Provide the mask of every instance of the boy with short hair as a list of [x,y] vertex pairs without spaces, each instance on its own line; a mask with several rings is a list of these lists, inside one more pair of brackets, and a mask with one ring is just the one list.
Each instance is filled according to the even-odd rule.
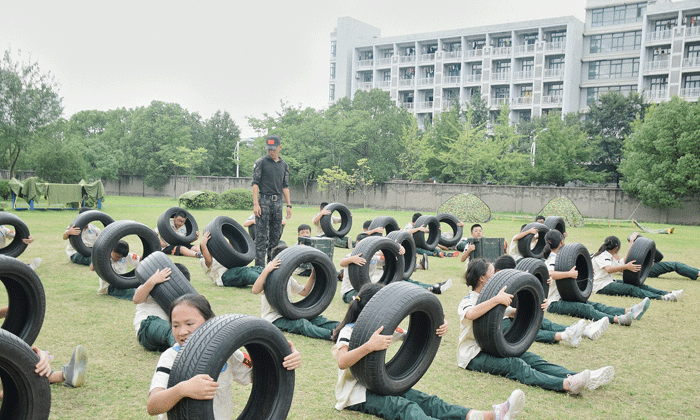
[[[169,245],[160,235],[157,227],[153,230],[158,234],[161,244],[162,252],[166,254],[178,256],[184,256],[196,258],[202,258],[200,250],[198,246],[189,244],[185,245]],[[176,234],[183,237],[187,235],[187,229],[185,224],[187,219],[187,215],[185,211],[179,209],[175,214],[173,218],[170,219],[170,226]],[[196,238],[199,238],[199,231],[195,231]]]
[[234,267],[229,269],[224,266],[211,256],[207,245],[210,238],[210,232],[205,231],[200,242],[200,247],[202,255],[200,259],[200,263],[206,275],[216,286],[235,287],[242,288],[253,284],[262,271],[263,267],[257,266]]
[[[320,222],[322,217],[327,215],[331,215],[331,211],[325,208],[330,204],[326,202],[322,202],[319,207],[320,212],[316,214],[312,220],[312,222],[316,229],[316,236],[322,237],[326,235],[322,228]],[[335,246],[345,248],[350,248],[353,246],[351,238],[348,236],[340,238],[334,236],[333,240]],[[342,222],[342,218],[337,216],[331,216],[332,224],[338,224]],[[351,215],[352,218],[352,212]]]
[[[114,272],[121,275],[125,274],[136,267],[140,261],[140,257],[134,253],[130,253],[128,243],[121,239],[114,247],[110,253],[111,260],[110,262]],[[106,282],[100,277],[99,282],[98,294],[107,294],[114,297],[127,300],[132,300],[135,292],[136,288],[120,289]],[[94,271],[93,263],[90,263],[90,269]]]

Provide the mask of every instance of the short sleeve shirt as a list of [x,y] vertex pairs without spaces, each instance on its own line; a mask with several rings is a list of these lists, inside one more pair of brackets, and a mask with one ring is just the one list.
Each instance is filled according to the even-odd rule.
[[[379,281],[384,273],[382,268],[384,260],[379,257],[379,255],[375,254],[370,261],[369,272],[370,282],[375,283]],[[340,292],[342,296],[354,289],[350,280],[349,271],[348,267],[343,267],[343,279],[341,283]],[[345,257],[349,257],[353,254],[351,253]]]
[[121,275],[125,274],[136,267],[140,261],[140,257],[134,253],[130,253],[125,257],[121,258],[120,260],[116,261],[111,260],[111,264],[113,269],[115,273]]
[[[313,223],[315,227],[316,232],[316,236],[323,236],[326,234],[325,233],[322,228],[320,222],[320,218],[319,218],[317,223]],[[333,224],[337,224],[342,222],[342,218],[337,216],[332,216],[332,222]],[[317,213],[312,220],[312,223],[320,214],[321,213]]]
[[216,259],[212,257],[211,267],[207,267],[206,262],[204,258],[200,258],[200,264],[206,275],[216,286],[223,286],[223,283],[221,277],[228,269],[217,261]]
[[142,321],[146,319],[150,316],[155,316],[169,322],[169,317],[161,307],[155,301],[150,294],[149,294],[144,302],[136,305],[136,309],[133,324],[137,336],[140,328],[140,326]]
[[[337,402],[335,406],[336,410],[342,410],[346,407],[362,403],[366,401],[366,388],[356,381],[349,367],[348,369],[338,369],[338,377],[335,389],[335,393]],[[344,347],[349,347],[349,342],[351,337],[354,324],[348,324],[340,330],[336,344],[332,347],[331,352],[335,358],[339,350]]]
[[6,243],[6,239],[9,238],[14,238],[15,234],[14,231],[13,231],[8,228],[4,226],[0,226],[0,247],[4,247]]
[[[557,280],[554,280],[549,288],[549,293],[547,299],[550,304],[557,301],[561,300],[561,296],[558,291],[557,284]],[[550,273],[554,271],[555,264],[556,260],[556,254],[552,252],[549,256],[545,261],[545,263]]]
[[476,305],[479,297],[479,293],[472,290],[469,295],[462,299],[458,307],[458,314],[460,321],[460,331],[457,357],[458,361],[458,366],[462,368],[466,368],[470,361],[479,354],[481,350],[475,339],[473,329],[473,321],[466,318],[465,315],[468,310]]
[[[86,227],[81,230],[81,238],[84,244],[88,247],[92,247],[101,230],[92,224],[88,224]],[[77,252],[71,244],[69,240],[66,249],[66,254],[70,257]]]
[[609,266],[619,266],[624,264],[623,261],[615,259],[609,251],[605,251],[597,256],[592,258],[592,265],[594,270],[593,293],[596,293],[609,284],[615,281],[611,274],[604,269]]
[[[261,297],[261,317],[269,322],[273,322],[278,319],[282,317],[269,303],[265,296],[264,291],[260,293]],[[292,277],[290,277],[287,284],[287,293],[290,300],[292,300],[293,296],[300,293],[305,287],[300,284]]]
[[[178,235],[183,237],[187,236],[187,227],[186,223],[181,226],[178,228],[175,227],[174,219],[172,217],[170,220],[170,225],[174,232]],[[159,234],[157,226],[154,231]]]
[[258,185],[260,194],[271,195],[283,195],[283,189],[289,188],[289,169],[287,163],[281,158],[276,162],[266,154],[255,162],[253,170],[253,174],[252,185]]

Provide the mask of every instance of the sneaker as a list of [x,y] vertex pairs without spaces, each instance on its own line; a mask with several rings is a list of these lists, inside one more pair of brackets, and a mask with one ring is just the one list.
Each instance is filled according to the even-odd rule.
[[452,253],[451,257],[460,257],[461,253],[458,251],[456,251]]
[[436,284],[432,286],[431,291],[435,294],[441,294],[447,291],[452,285],[452,281],[453,280],[449,279],[447,281],[440,283]]
[[594,390],[598,388],[611,382],[613,378],[615,372],[613,366],[607,366],[590,372],[590,378],[586,386],[586,390]]
[[32,270],[36,270],[40,265],[42,261],[43,260],[39,257],[36,257],[29,265],[29,266]]
[[61,368],[64,378],[64,385],[70,387],[77,387],[82,386],[85,382],[87,362],[87,353],[83,346],[77,345],[68,364],[62,366]]
[[630,308],[632,313],[635,320],[640,320],[645,312],[646,312],[650,305],[650,299],[647,297],[642,300],[642,301],[635,305]]
[[524,408],[525,398],[523,391],[519,389],[515,389],[511,394],[507,401],[501,404],[495,405],[492,406],[496,420],[504,420],[517,419]]
[[625,313],[627,314],[617,316],[618,322],[618,324],[625,326],[631,326],[633,319],[632,312]]
[[562,335],[562,341],[567,341],[571,347],[578,347],[582,339],[581,337],[584,331],[587,324],[587,320],[581,319],[576,323],[566,328]]
[[[680,299],[682,297],[683,293],[683,289],[679,289],[679,290],[672,291],[671,293],[675,295],[676,297],[676,301]],[[41,261],[40,258],[39,261]]]
[[442,251],[441,251],[439,252],[438,252],[436,256],[438,256],[440,258],[444,258],[446,255],[446,253]]
[[589,323],[583,332],[583,336],[584,336],[594,341],[600,338],[601,334],[606,331],[610,323],[609,319],[608,317],[604,317],[599,320],[594,322]]
[[428,270],[428,259],[426,255],[424,254],[423,253],[420,264],[423,270]]
[[665,301],[670,301],[675,302],[679,299],[677,299],[677,295],[672,292],[662,296],[661,299]]
[[108,294],[109,283],[106,282],[100,278],[99,279],[99,286],[97,292],[97,294],[101,294],[104,295]]
[[569,383],[569,388],[568,393],[573,395],[577,395],[581,394],[588,383],[590,379],[591,371],[587,369],[575,375],[568,375],[567,379]]

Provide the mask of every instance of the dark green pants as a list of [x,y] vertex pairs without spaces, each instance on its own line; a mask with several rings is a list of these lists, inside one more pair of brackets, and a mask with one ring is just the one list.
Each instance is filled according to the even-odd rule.
[[366,402],[346,407],[347,409],[373,415],[381,418],[395,420],[422,420],[437,419],[464,420],[471,409],[449,404],[434,395],[429,395],[409,388],[403,395],[395,396],[377,395],[368,390],[366,392]]
[[169,322],[156,316],[149,316],[141,322],[137,336],[139,342],[146,350],[162,352],[173,346],[176,342],[173,336],[171,326]]
[[228,270],[220,277],[225,287],[245,287],[249,285],[253,285],[263,270],[263,267],[259,266],[244,267],[235,267]]
[[77,252],[71,256],[70,259],[73,263],[81,265],[89,266],[91,262],[91,257],[86,257],[81,254]]
[[564,391],[563,384],[564,379],[569,375],[575,375],[576,373],[558,365],[552,364],[546,361],[536,354],[530,352],[526,352],[519,357],[513,357],[503,358],[492,356],[482,351],[466,366],[468,370],[483,372],[506,377],[520,382],[527,385],[538,386],[544,389],[556,391]]
[[[543,318],[541,326],[537,333],[535,341],[543,343],[552,344],[556,344],[555,336],[557,332],[562,332],[568,327],[558,324],[554,323],[546,318]],[[505,333],[512,325],[512,320],[509,318],[504,318],[503,323],[502,329]]]
[[599,303],[588,301],[586,303],[578,302],[571,302],[561,300],[550,303],[547,311],[553,313],[587,319],[596,321],[607,316],[611,324],[614,323],[615,316],[625,314],[625,309],[616,307],[609,306]]
[[432,251],[421,248],[416,247],[416,253],[421,255],[434,256],[439,256],[439,253],[442,251],[437,248],[436,249]]
[[111,285],[108,288],[108,295],[121,299],[128,300],[132,301],[136,288],[123,289],[117,288]]
[[284,318],[280,318],[274,321],[273,324],[283,331],[306,336],[312,338],[316,338],[330,340],[331,334],[339,322],[335,321],[331,321],[320,315],[311,320],[303,319],[292,320]]
[[596,293],[600,294],[618,296],[628,296],[640,298],[642,299],[648,297],[651,299],[659,299],[668,292],[653,288],[643,284],[641,286],[637,286],[625,283],[621,281],[614,281],[601,289]]
[[663,261],[654,263],[649,273],[648,277],[655,278],[660,276],[665,273],[674,272],[695,281],[698,277],[698,273],[700,270],[679,262],[667,262]]

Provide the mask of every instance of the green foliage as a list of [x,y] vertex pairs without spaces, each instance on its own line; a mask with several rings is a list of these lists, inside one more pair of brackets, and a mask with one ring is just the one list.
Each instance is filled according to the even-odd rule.
[[[206,134],[204,143],[199,146],[206,150],[207,156],[207,163],[209,174],[216,176],[235,176],[236,172],[236,163],[234,155],[236,144],[240,138],[240,130],[233,120],[228,112],[217,111],[210,119],[206,121],[204,129]],[[241,164],[241,168],[252,168],[252,162],[245,162],[249,164]],[[240,148],[244,149],[244,143],[240,143]]]
[[423,133],[418,129],[417,122],[414,117],[408,123],[403,126],[401,135],[399,140],[402,146],[402,150],[398,157],[399,165],[397,177],[408,180],[420,179],[423,167],[421,163],[421,158],[425,152]]
[[210,191],[202,191],[202,193],[197,195],[192,198],[180,198],[180,205],[190,209],[212,209],[216,207],[219,201],[219,196],[216,192]]
[[33,144],[30,155],[34,165],[35,172],[38,177],[46,182],[59,183],[78,183],[81,179],[85,178],[85,164],[82,158],[81,154],[77,153],[70,143],[65,140],[62,135],[63,129],[65,123],[62,119],[59,123],[52,124],[41,130]]
[[0,180],[0,198],[4,200],[8,200],[11,196],[11,190],[9,186],[9,180]]
[[352,179],[353,180],[355,189],[359,190],[363,195],[363,208],[366,207],[366,198],[369,193],[370,189],[375,185],[375,181],[372,175],[372,171],[367,162],[367,159],[363,158],[357,162],[357,169],[353,172]]
[[218,208],[228,210],[249,210],[253,208],[253,201],[252,192],[247,189],[230,189],[220,194],[218,198]]
[[325,168],[323,170],[323,174],[318,177],[318,191],[329,191],[332,197],[332,202],[337,202],[339,199],[341,191],[349,190],[353,190],[354,184],[353,177],[337,166],[331,169]]
[[183,146],[177,146],[177,154],[176,158],[171,158],[171,162],[178,168],[181,168],[186,171],[190,178],[194,179],[194,168],[201,165],[206,156],[207,150],[203,148],[198,148],[193,150]]

